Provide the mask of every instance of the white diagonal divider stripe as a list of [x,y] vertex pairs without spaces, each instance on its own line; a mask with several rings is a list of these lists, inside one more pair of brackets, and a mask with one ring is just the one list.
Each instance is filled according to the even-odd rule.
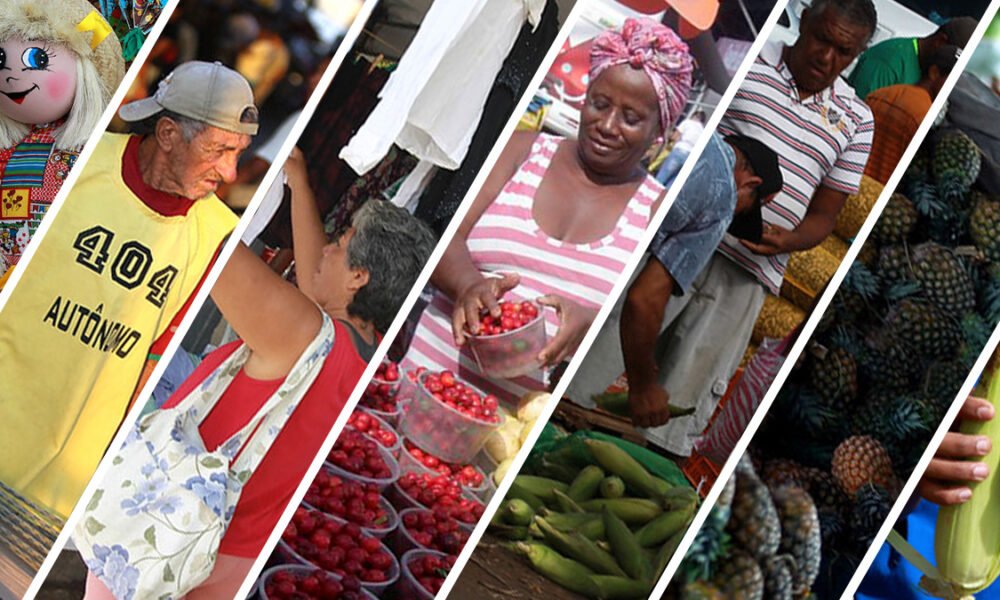
[[[168,366],[229,258],[232,254],[269,188],[280,172],[281,168],[316,109],[334,74],[361,33],[364,24],[379,0],[366,0],[334,55],[327,69],[294,125],[288,139],[284,142],[237,225],[219,252],[216,262],[205,278],[201,287],[190,303],[190,307],[146,383],[138,395],[139,400],[123,420],[118,432],[108,447],[116,449],[121,446],[131,427],[142,411],[144,399],[149,397]],[[110,457],[106,456],[98,467],[65,524],[52,549],[26,592],[25,599],[30,600],[38,593],[48,574],[68,540],[75,525],[81,516],[88,500],[109,467]],[[151,38],[150,43],[144,45],[140,58],[145,59],[156,40]],[[157,36],[163,28],[170,14],[161,15],[162,23],[157,22]],[[138,57],[129,73],[133,78],[141,65]],[[103,132],[114,113],[112,112],[97,130]],[[193,0],[179,0],[168,4],[169,11],[181,2]],[[117,96],[111,104],[117,108],[122,98]],[[118,91],[123,98],[127,87]],[[92,139],[87,145],[94,145],[97,139]]]
[[[768,34],[777,22],[787,4],[787,0],[778,0],[762,29],[762,34],[758,35],[711,116],[697,142],[653,218],[634,252],[580,345],[551,395],[555,399],[561,398],[594,341],[615,303],[629,280],[629,275],[637,266],[659,227],[693,169],[710,138],[766,40]],[[545,426],[550,419],[558,403],[554,401],[544,409],[512,462],[504,479],[498,486],[482,518],[470,535],[469,541],[459,556],[451,572],[438,593],[438,598],[446,598],[460,575],[461,570],[468,561],[511,485]]]
[[720,494],[725,483],[732,474],[778,393],[808,342],[850,267],[853,263],[881,213],[904,174],[907,167],[933,124],[935,117],[942,108],[972,54],[971,50],[978,44],[997,11],[1000,0],[993,0],[983,16],[968,44],[968,50],[964,52],[949,76],[874,206],[839,267],[828,284],[826,290],[814,307],[799,336],[785,360],[774,381],[759,405],[757,410],[718,476],[716,483],[706,497],[664,573],[663,577],[654,589],[652,596],[657,597],[663,594],[668,584]]

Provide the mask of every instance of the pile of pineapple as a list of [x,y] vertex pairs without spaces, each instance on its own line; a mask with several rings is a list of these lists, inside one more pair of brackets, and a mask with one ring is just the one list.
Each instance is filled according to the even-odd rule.
[[762,470],[760,476],[751,461],[744,455],[734,475],[727,481],[717,502],[686,555],[669,596],[692,600],[739,598],[746,600],[789,600],[808,596],[819,571],[821,558],[821,534],[818,512],[810,495],[801,484],[787,479],[775,479]]
[[[772,493],[782,485],[805,491],[814,504],[820,528],[821,566],[811,589],[819,598],[838,597],[888,514],[903,482],[908,478],[1000,318],[1000,199],[975,187],[983,156],[970,137],[956,129],[932,130],[888,204],[823,317],[804,354],[783,387],[749,448],[761,480]],[[701,534],[684,561],[690,565],[708,565],[703,572],[688,568],[688,581],[717,582],[733,571],[746,582],[752,569],[738,550],[711,543]],[[774,524],[764,501],[754,504],[756,519],[737,518],[737,502],[726,526],[734,540],[741,528],[759,535]],[[757,542],[748,551],[766,575],[767,561],[752,550],[771,547]],[[792,596],[768,594],[764,597],[801,597],[806,591],[797,589]],[[728,518],[724,509],[708,520]]]

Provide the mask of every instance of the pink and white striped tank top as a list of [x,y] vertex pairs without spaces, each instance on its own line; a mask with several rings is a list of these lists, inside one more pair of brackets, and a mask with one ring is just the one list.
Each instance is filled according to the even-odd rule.
[[[467,242],[473,261],[482,272],[512,272],[520,275],[520,284],[509,295],[517,299],[535,299],[546,294],[557,294],[589,308],[597,309],[604,303],[650,222],[652,206],[663,191],[663,186],[651,176],[647,177],[630,200],[611,233],[594,242],[583,244],[568,243],[548,236],[540,227],[533,217],[534,197],[561,139],[541,133],[534,143],[529,156],[471,230]],[[511,380],[490,380],[480,375],[474,357],[469,349],[455,347],[451,326],[453,302],[438,292],[422,314],[404,363],[405,368],[424,366],[432,370],[451,369],[461,379],[508,402],[514,401],[528,391],[546,389],[543,371]],[[558,330],[559,318],[553,309],[545,308],[546,331],[550,340]]]

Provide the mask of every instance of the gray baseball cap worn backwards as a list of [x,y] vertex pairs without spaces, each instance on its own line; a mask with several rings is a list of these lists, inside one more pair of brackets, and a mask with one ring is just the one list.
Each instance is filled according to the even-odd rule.
[[240,74],[218,62],[191,61],[179,66],[161,82],[154,96],[126,104],[119,109],[120,118],[128,122],[137,122],[151,117],[164,110],[231,132],[250,135],[257,135],[259,117],[250,85]]

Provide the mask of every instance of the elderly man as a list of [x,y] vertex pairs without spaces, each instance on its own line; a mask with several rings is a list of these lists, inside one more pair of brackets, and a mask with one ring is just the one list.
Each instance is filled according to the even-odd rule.
[[104,134],[64,206],[59,210],[0,316],[0,481],[63,518],[70,513],[122,420],[150,348],[193,293],[225,236],[231,231],[238,219],[213,193],[221,183],[234,181],[238,157],[257,132],[258,115],[249,84],[238,74],[218,63],[190,62],[179,67],[164,80],[153,97],[122,106],[120,116],[135,125],[138,135]]
[[865,99],[873,91],[886,87],[901,84],[916,85],[928,69],[930,58],[937,49],[947,45],[965,48],[978,23],[976,19],[968,17],[960,17],[949,20],[932,34],[922,38],[892,38],[876,44],[861,55],[855,68],[851,73],[848,82],[855,90],[859,98]]
[[761,208],[783,187],[777,154],[757,140],[742,136],[723,137],[713,132],[709,142],[656,234],[644,265],[633,273],[626,295],[620,299],[567,391],[567,396],[579,404],[590,405],[592,396],[605,390],[623,370],[628,374],[630,411],[636,426],[659,425],[669,419],[669,393],[658,379],[656,346],[670,343],[671,325],[688,303],[697,300],[691,289],[728,230],[741,238],[759,240],[762,234]]

